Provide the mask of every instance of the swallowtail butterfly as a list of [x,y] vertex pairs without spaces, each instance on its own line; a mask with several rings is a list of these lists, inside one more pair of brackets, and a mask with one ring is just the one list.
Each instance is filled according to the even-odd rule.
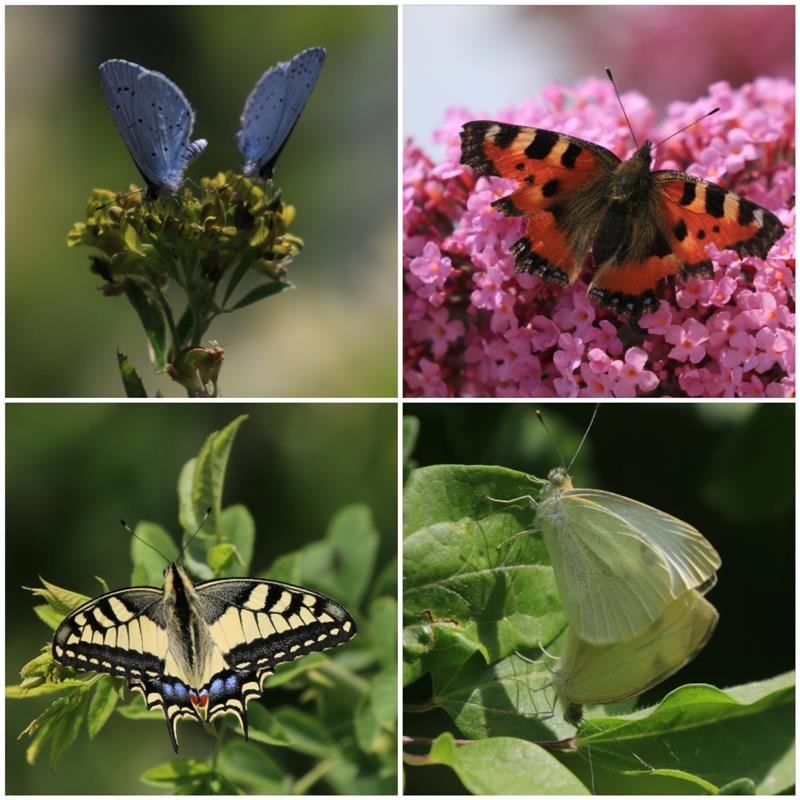
[[356,634],[356,624],[348,612],[334,600],[307,589],[274,581],[243,578],[216,579],[194,585],[184,569],[173,562],[165,570],[164,588],[136,587],[114,591],[88,601],[64,619],[53,636],[52,655],[57,662],[74,669],[109,673],[127,679],[132,689],[142,693],[148,709],[160,709],[164,713],[173,747],[178,752],[177,723],[182,716],[209,721],[222,714],[232,714],[239,720],[245,737],[248,733],[246,702],[261,695],[263,679],[274,672],[275,667],[304,655],[343,644]]

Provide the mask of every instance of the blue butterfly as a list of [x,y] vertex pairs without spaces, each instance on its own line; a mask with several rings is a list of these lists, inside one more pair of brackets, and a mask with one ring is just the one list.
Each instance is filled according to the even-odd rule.
[[321,47],[313,47],[298,53],[289,62],[280,62],[266,70],[248,97],[241,118],[241,127],[236,136],[237,145],[245,158],[243,173],[249,177],[256,173],[264,180],[271,178],[275,164],[287,140],[298,120],[316,84],[326,57],[326,50]]
[[99,68],[103,90],[118,129],[148,187],[147,198],[154,199],[165,193],[176,194],[184,180],[184,174],[189,163],[203,152],[208,142],[203,139],[190,141],[194,120],[194,112],[182,91],[162,73],[148,70],[127,60],[113,59],[102,63]]

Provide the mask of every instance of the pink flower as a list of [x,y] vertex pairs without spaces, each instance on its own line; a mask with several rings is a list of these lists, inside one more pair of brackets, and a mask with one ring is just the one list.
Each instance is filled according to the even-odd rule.
[[708,333],[705,327],[694,319],[689,319],[682,325],[672,324],[667,331],[665,339],[669,343],[675,345],[669,353],[670,357],[680,362],[684,362],[688,359],[694,364],[699,363],[705,355],[705,349],[702,345],[708,340]]
[[585,292],[592,275],[587,266],[570,288],[548,283],[535,274],[517,273],[511,247],[524,230],[525,218],[503,216],[490,203],[516,189],[516,180],[477,176],[460,162],[460,126],[474,118],[488,118],[564,132],[594,141],[627,158],[634,146],[609,82],[591,78],[573,87],[550,85],[540,96],[495,114],[475,114],[464,108],[452,109],[433,138],[443,146],[445,157],[437,163],[411,141],[405,145],[402,189],[404,273],[403,324],[405,394],[411,396],[525,397],[684,396],[788,397],[794,395],[794,167],[794,87],[788,80],[760,78],[737,89],[721,80],[693,103],[671,103],[662,124],[646,96],[628,91],[622,97],[638,137],[661,140],[718,105],[721,111],[665,142],[655,153],[655,169],[672,168],[714,179],[773,211],[787,228],[765,259],[708,246],[705,253],[712,266],[711,276],[680,277],[659,288],[659,307],[634,323],[594,304]]

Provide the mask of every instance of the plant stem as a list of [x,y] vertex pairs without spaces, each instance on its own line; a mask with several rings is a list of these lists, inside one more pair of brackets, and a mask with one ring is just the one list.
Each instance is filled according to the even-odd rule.
[[326,758],[317,763],[313,768],[295,782],[293,788],[293,794],[301,795],[306,794],[308,790],[332,768],[334,763],[332,758]]

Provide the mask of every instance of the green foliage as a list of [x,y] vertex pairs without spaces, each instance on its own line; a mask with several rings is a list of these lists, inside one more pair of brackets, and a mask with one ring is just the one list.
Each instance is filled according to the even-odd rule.
[[[668,694],[658,706],[630,713],[631,702],[607,708],[591,707],[577,731],[561,718],[543,650],[554,650],[566,625],[543,541],[532,529],[535,515],[527,499],[512,504],[496,502],[531,495],[535,487],[524,473],[498,467],[439,465],[414,470],[407,481],[404,500],[404,685],[430,686],[430,700],[408,711],[443,710],[466,740],[455,740],[451,733],[442,733],[433,741],[413,738],[414,716],[406,723],[406,763],[410,766],[444,765],[451,768],[466,789],[475,794],[694,793],[720,793],[724,787],[745,794],[752,783],[758,793],[783,793],[794,785],[794,673],[724,691],[705,685],[687,685]],[[426,744],[427,754],[415,752]]]
[[[200,198],[185,187],[177,197],[146,201],[138,188],[126,195],[95,189],[90,199],[85,222],[75,223],[66,238],[69,247],[88,246],[99,252],[90,257],[90,270],[103,279],[102,292],[109,297],[124,295],[138,316],[147,338],[152,366],[157,373],[166,374],[186,388],[190,396],[216,396],[224,353],[220,345],[201,346],[201,342],[215,317],[244,308],[292,287],[287,277],[287,266],[303,247],[302,241],[288,232],[296,211],[282,201],[278,190],[270,198],[255,182],[231,172],[203,180]],[[127,358],[118,353],[119,370],[127,396],[144,396],[144,386]],[[265,281],[236,299],[236,289],[249,271],[264,277]],[[175,296],[183,296],[182,307],[176,308]]]
[[[348,607],[358,621],[359,635],[344,648],[310,655],[280,667],[264,683],[267,704],[273,689],[297,701],[271,708],[256,700],[248,706],[249,741],[244,741],[238,724],[224,716],[217,724],[212,756],[206,761],[176,758],[148,769],[141,777],[143,783],[179,794],[295,793],[330,791],[349,794],[393,794],[396,790],[396,583],[376,568],[378,535],[366,506],[346,506],[333,517],[325,537],[279,559],[263,576],[295,583],[329,593]],[[84,729],[95,739],[115,711],[133,724],[163,719],[162,712],[147,710],[139,694],[129,696],[125,682],[103,674],[76,673],[52,661],[49,644],[21,670],[21,684],[6,688],[6,698],[21,699],[52,694],[61,695],[20,734],[31,738],[26,760],[33,765],[48,744],[51,767]],[[208,518],[192,541],[185,563],[197,579],[249,574],[255,537],[255,524],[247,509],[240,505],[222,506],[223,482],[235,435],[246,417],[242,416],[208,437],[197,456],[185,464],[177,481],[184,545],[196,532],[209,508]],[[169,534],[157,523],[140,522],[131,541],[132,583],[160,585],[165,559],[175,559],[180,553]],[[89,598],[42,580],[42,587],[30,590],[45,603],[36,606],[37,615],[52,628]],[[298,757],[291,758],[292,769],[280,753],[287,748],[299,755],[302,773],[296,774]],[[170,745],[163,732],[165,751]]]

